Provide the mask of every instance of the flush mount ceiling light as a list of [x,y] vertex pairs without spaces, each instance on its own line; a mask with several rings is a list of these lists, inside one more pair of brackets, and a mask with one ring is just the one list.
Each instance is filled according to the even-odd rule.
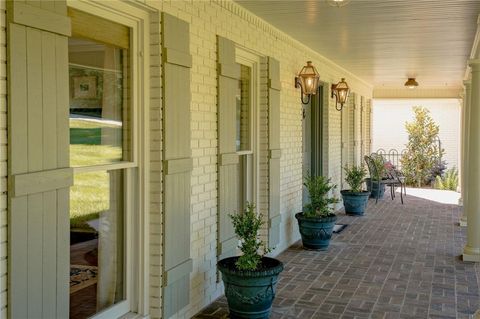
[[[307,65],[302,68],[297,77],[295,77],[295,86],[296,88],[300,87],[301,91],[301,102],[304,104],[308,104],[310,101],[311,95],[315,95],[318,88],[319,80],[320,77],[318,72],[314,66],[313,66],[311,61],[307,61]],[[306,100],[304,100],[304,96],[306,96]]]
[[[346,81],[345,83],[345,78],[342,78],[341,81],[336,84],[332,84],[331,89],[331,98],[335,97],[336,100],[335,107],[337,111],[341,111],[348,98],[350,90],[348,85]],[[337,106],[340,104],[340,107]]]
[[351,0],[327,0],[327,3],[331,6],[338,7],[342,7],[347,5]]
[[404,86],[405,86],[410,89],[414,89],[419,85],[417,81],[416,82],[415,78],[407,78],[409,79],[405,82]]

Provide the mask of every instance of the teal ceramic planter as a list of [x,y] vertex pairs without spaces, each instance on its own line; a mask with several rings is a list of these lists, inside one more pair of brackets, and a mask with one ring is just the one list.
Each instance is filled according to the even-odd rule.
[[376,198],[377,196],[377,191],[378,193],[378,198],[383,198],[385,190],[385,184],[380,184],[380,188],[379,185],[379,183],[375,181],[374,181],[371,186],[370,179],[371,178],[367,178],[365,181],[367,186],[367,189],[370,193],[370,197],[372,198]]
[[297,213],[295,216],[298,222],[300,232],[304,248],[315,250],[324,250],[328,248],[330,240],[332,236],[333,230],[337,216],[325,217],[318,217],[308,218],[303,216],[303,213]]
[[263,319],[269,318],[272,304],[275,294],[278,276],[283,270],[283,263],[276,259],[265,257],[262,258],[262,265],[259,270],[253,271],[246,271],[238,270],[235,264],[239,256],[222,259],[217,264],[219,270],[222,274],[222,278],[225,288],[225,295],[229,306],[230,318],[247,319]]
[[369,195],[370,197],[370,192],[366,191],[358,192],[352,192],[348,190],[342,190],[341,193],[343,200],[344,205],[346,214],[360,216],[364,214],[368,201]]

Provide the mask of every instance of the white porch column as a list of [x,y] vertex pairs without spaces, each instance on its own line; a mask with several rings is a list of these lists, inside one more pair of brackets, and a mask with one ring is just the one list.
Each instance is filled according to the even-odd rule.
[[[470,122],[468,126],[468,138],[467,155],[466,159],[468,172],[464,175],[467,176],[466,183],[467,197],[464,203],[464,210],[466,210],[468,222],[467,229],[467,243],[464,249],[463,260],[466,261],[480,262],[480,195],[480,167],[480,135],[480,59],[469,60],[472,75],[471,82],[470,107]],[[475,196],[468,196],[468,194],[473,195]]]
[[461,188],[461,197],[459,201],[459,204],[464,206],[463,209],[463,215],[460,221],[460,226],[467,227],[467,211],[464,204],[467,200],[468,194],[467,181],[468,162],[467,158],[468,158],[469,125],[470,121],[471,81],[464,81],[464,85],[465,89],[463,100],[462,113],[461,150],[461,166],[460,170]]

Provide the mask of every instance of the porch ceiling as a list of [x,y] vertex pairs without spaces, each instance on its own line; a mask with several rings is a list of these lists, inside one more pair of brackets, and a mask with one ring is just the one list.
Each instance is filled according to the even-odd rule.
[[[457,88],[461,86],[466,67],[466,61],[469,57],[477,27],[477,17],[480,12],[480,0],[352,0],[346,7],[338,8],[329,6],[325,0],[279,1],[235,0],[242,6],[293,37],[372,84],[377,88],[401,88],[407,77],[416,77],[422,88]],[[300,69],[302,61],[298,61]]]

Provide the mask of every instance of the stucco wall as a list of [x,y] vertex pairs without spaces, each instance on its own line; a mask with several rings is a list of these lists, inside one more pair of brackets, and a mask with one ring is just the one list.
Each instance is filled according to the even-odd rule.
[[[372,95],[371,87],[349,73],[232,2],[228,1],[209,2],[197,1],[192,2],[176,1],[167,2],[147,1],[148,4],[186,21],[190,24],[190,49],[193,59],[191,83],[192,93],[191,111],[192,115],[192,153],[193,157],[191,235],[192,240],[191,253],[194,263],[192,275],[191,304],[178,314],[178,318],[189,318],[222,294],[222,285],[217,282],[216,264],[217,200],[217,99],[216,76],[217,72],[216,49],[216,35],[221,35],[264,56],[272,56],[280,61],[281,93],[281,212],[282,216],[281,233],[281,242],[276,251],[281,251],[299,238],[293,215],[301,209],[302,193],[302,110],[300,102],[300,91],[294,88],[294,76],[308,60],[312,60],[321,75],[321,80],[330,83],[338,81],[345,76],[353,91],[368,98]],[[326,114],[329,125],[327,163],[328,173],[336,184],[340,184],[341,156],[340,150],[341,136],[340,112],[335,110],[333,100],[329,99],[329,105]]]
[[449,168],[454,166],[459,167],[460,147],[460,111],[461,103],[459,99],[375,99],[373,106],[373,129],[372,127],[373,140],[372,151],[376,151],[380,148],[387,150],[394,148],[400,151],[405,148],[408,139],[408,135],[405,129],[405,122],[409,122],[413,121],[414,115],[412,108],[414,106],[422,106],[428,109],[435,122],[439,125],[440,129],[439,136],[441,140],[442,146],[445,150],[445,159]]

